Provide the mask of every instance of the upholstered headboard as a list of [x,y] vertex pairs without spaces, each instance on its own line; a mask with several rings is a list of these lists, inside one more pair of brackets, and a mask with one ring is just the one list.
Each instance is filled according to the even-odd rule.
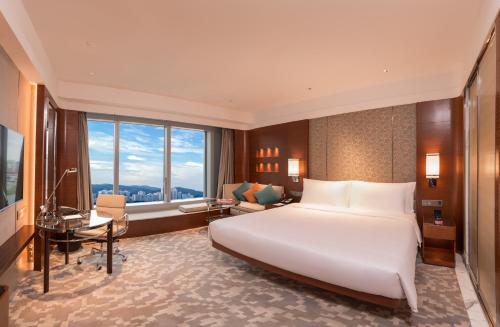
[[416,104],[398,106],[348,113],[314,119],[310,120],[309,137],[309,178],[324,180],[361,180],[377,182],[411,182],[416,180]]

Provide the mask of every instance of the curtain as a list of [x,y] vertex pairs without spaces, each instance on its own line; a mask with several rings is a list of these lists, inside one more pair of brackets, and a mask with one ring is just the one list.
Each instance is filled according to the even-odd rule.
[[90,164],[89,156],[88,139],[87,114],[83,112],[80,112],[78,118],[78,136],[79,140],[78,145],[78,155],[77,162],[78,160],[77,189],[78,209],[83,210],[92,210],[93,204],[91,185]]
[[219,169],[218,181],[217,194],[217,198],[222,198],[223,194],[223,184],[229,184],[234,182],[234,131],[230,129],[222,129],[221,146],[220,162]]

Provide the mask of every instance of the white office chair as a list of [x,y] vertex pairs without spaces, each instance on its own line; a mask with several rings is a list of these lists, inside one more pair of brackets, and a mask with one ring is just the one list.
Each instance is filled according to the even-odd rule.
[[[125,212],[125,205],[126,203],[125,196],[121,195],[107,195],[101,194],[97,197],[95,209],[98,213],[104,213],[112,216],[113,220],[113,234],[112,232],[113,244],[121,236],[127,232],[129,223],[128,216]],[[102,262],[104,255],[108,252],[103,248],[103,244],[107,241],[106,232],[106,227],[101,228],[75,233],[75,237],[90,238],[95,236],[94,240],[100,243],[100,248],[92,248],[89,254],[78,257],[77,263],[81,264],[83,258],[98,255],[101,257],[96,264],[96,267],[99,271],[102,267]],[[123,263],[127,260],[127,256],[119,252],[121,250],[117,247],[113,247],[113,254],[121,257]]]

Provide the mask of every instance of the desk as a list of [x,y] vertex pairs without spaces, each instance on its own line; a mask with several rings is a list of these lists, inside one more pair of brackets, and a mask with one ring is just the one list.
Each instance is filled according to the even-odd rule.
[[[76,240],[70,240],[68,237],[69,233],[106,227],[106,231],[102,233],[107,235],[107,273],[112,274],[112,242],[113,220],[111,216],[101,212],[98,213],[94,210],[91,211],[83,212],[81,218],[66,220],[56,214],[56,217],[45,217],[41,216],[36,219],[36,226],[40,231],[44,240],[44,265],[43,269],[44,273],[44,293],[49,292],[49,272],[50,266],[49,262],[50,252],[50,241],[57,242],[63,242],[67,244]],[[66,234],[66,239],[51,239],[50,236],[54,233],[61,233]],[[68,251],[65,252],[65,263],[68,264]],[[75,241],[82,241],[82,239],[78,239]]]

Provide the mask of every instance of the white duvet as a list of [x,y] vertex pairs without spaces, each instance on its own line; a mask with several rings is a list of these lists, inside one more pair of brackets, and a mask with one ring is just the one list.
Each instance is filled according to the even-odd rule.
[[417,310],[417,296],[414,280],[417,249],[421,239],[420,232],[414,214],[402,214],[380,213],[344,208],[299,204],[294,204],[275,209],[232,217],[215,221],[209,224],[209,235],[212,240],[234,251],[277,267],[302,275],[336,285],[363,292],[398,299],[406,298],[413,312]]

